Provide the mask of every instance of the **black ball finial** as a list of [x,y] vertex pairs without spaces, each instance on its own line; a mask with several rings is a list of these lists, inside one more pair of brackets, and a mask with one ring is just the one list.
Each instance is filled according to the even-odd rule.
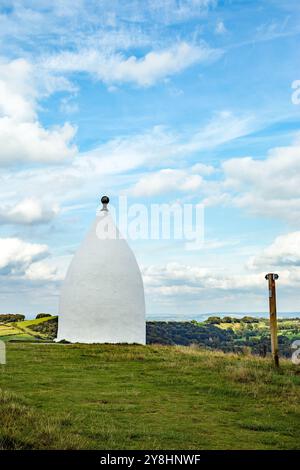
[[109,197],[107,196],[102,196],[101,201],[102,204],[108,204],[109,202]]

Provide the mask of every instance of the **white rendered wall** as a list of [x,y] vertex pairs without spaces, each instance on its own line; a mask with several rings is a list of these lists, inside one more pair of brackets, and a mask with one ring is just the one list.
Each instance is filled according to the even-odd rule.
[[97,232],[102,234],[103,221],[107,225],[109,233],[113,233],[116,229],[109,212],[101,211],[95,221],[83,242],[73,258],[62,287],[59,310],[58,335],[58,340],[64,339],[71,342],[92,343],[136,343],[145,344],[145,307],[143,283],[140,271],[135,258],[126,241],[115,237],[111,239],[99,239]]

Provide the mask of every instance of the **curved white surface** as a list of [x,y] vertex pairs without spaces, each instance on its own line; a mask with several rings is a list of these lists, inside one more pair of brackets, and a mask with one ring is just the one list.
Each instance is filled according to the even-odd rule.
[[74,257],[71,263],[62,287],[59,310],[58,335],[57,341],[64,339],[71,342],[92,343],[136,343],[145,344],[145,307],[143,283],[140,271],[133,253],[125,240],[118,237],[103,239],[101,227],[105,224],[109,234],[115,233],[119,234],[108,211],[101,211]]

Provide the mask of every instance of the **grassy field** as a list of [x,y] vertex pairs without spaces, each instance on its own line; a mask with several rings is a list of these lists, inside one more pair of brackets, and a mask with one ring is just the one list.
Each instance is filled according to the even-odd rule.
[[205,351],[191,347],[104,345],[75,345],[7,343],[7,364],[0,366],[0,449],[53,449],[57,448],[82,449],[299,449],[300,417],[300,380],[299,369],[287,361],[282,361],[280,372],[274,371],[268,359]]
[[[239,332],[242,330],[248,329],[250,328],[256,330],[261,333],[267,332],[268,334],[270,328],[268,319],[259,319],[259,321],[247,324],[242,322],[238,323],[229,322],[222,322],[216,326],[222,329],[231,329],[235,332]],[[300,320],[296,318],[294,319],[278,319],[278,333],[283,334],[288,336],[292,336],[300,330]]]

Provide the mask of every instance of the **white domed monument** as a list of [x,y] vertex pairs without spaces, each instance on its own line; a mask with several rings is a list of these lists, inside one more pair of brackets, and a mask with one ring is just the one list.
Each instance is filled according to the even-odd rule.
[[70,342],[91,343],[132,343],[145,344],[146,337],[144,288],[141,274],[135,256],[125,240],[120,234],[107,207],[109,201],[109,197],[103,196],[101,200],[103,206],[78,250],[75,254],[69,268],[61,290],[57,341],[66,340]]

